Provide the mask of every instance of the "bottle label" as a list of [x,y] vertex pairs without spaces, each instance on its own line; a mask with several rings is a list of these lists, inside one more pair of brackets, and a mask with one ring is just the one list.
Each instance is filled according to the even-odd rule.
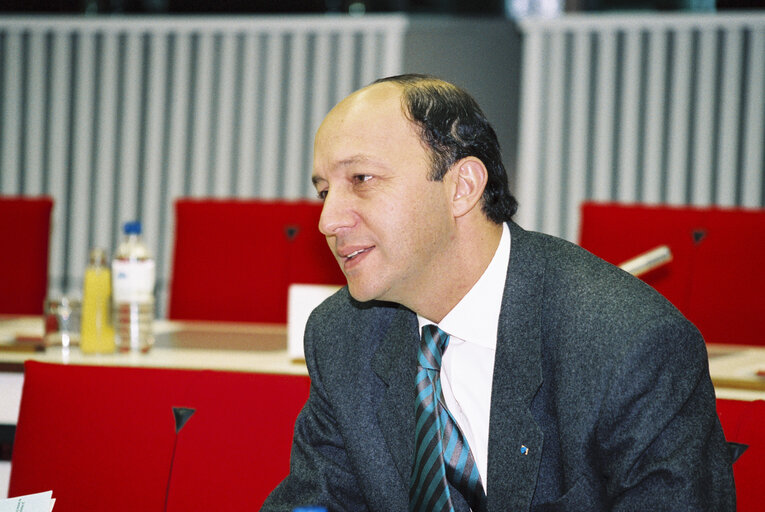
[[112,264],[113,286],[113,295],[115,303],[126,302],[143,302],[152,300],[153,296],[155,280],[155,262],[152,260],[130,261],[114,260]]

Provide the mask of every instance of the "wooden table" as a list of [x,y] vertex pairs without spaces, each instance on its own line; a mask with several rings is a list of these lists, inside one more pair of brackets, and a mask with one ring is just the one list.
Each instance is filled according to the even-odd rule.
[[60,347],[42,347],[42,320],[38,317],[0,317],[0,372],[23,372],[23,361],[30,360],[67,364],[158,367],[167,368],[202,369],[306,375],[305,362],[292,360],[288,355],[286,342],[287,330],[286,325],[180,321],[155,321],[155,344],[149,353],[83,354],[76,345],[67,349]]
[[[23,372],[23,362],[30,359],[52,363],[119,366],[136,366],[191,369],[205,369],[301,375],[308,374],[304,362],[291,359],[287,351],[287,327],[283,325],[158,320],[155,324],[155,346],[147,353],[82,354],[76,346],[67,350],[60,347],[48,347],[41,351],[34,351],[41,343],[43,327],[40,317],[13,317],[0,315],[0,372]],[[765,355],[765,346],[760,347],[722,344],[708,344],[710,373],[716,389],[727,397],[737,395],[743,398],[765,398]]]
[[[155,346],[147,353],[82,354],[76,346],[67,350],[60,347],[48,347],[40,350],[43,327],[40,317],[0,316],[0,372],[23,372],[23,362],[30,359],[51,363],[136,366],[195,369],[214,369],[238,371],[306,375],[307,371],[304,362],[291,359],[287,351],[287,327],[283,325],[160,320],[155,323]],[[722,344],[708,344],[710,373],[716,388],[761,392],[765,398],[765,375],[757,374],[765,371],[765,347]]]

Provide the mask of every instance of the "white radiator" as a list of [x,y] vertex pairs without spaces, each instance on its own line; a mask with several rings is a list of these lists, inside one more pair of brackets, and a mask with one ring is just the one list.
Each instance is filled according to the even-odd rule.
[[[123,221],[141,218],[149,246],[157,249],[160,315],[164,315],[173,239],[173,200],[182,196],[293,198],[314,196],[310,183],[312,134],[329,108],[346,94],[380,76],[412,71],[430,72],[464,85],[478,96],[516,162],[515,191],[521,203],[518,220],[524,226],[576,239],[579,201],[588,198],[651,202],[763,206],[763,162],[765,75],[765,15],[740,16],[577,16],[551,20],[525,20],[518,23],[523,59],[519,68],[511,23],[501,20],[411,18],[401,15],[349,16],[173,17],[0,17],[0,194],[51,195],[55,200],[50,266],[51,291],[78,291],[90,246],[115,247]],[[516,75],[523,82],[520,103],[513,98]]]
[[51,290],[69,292],[80,288],[89,246],[115,248],[124,220],[142,218],[148,245],[157,249],[160,303],[164,305],[172,248],[173,199],[180,196],[294,198],[315,196],[310,183],[312,134],[330,107],[353,90],[381,76],[400,72],[402,55],[401,42],[406,19],[400,16],[353,18],[297,16],[245,18],[0,18],[0,194],[53,195],[55,204],[50,266]]
[[765,133],[765,15],[757,12],[739,15],[674,15],[571,16],[553,20],[529,19],[519,22],[523,56],[516,189],[520,205],[518,220],[522,226],[578,240],[579,206],[584,199],[647,203],[765,207],[764,153]]

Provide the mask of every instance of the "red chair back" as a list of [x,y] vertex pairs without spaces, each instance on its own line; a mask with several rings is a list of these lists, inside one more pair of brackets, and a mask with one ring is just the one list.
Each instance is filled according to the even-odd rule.
[[765,345],[765,319],[761,299],[765,282],[765,210],[624,205],[612,203],[585,203],[582,208],[580,245],[609,262],[618,264],[660,245],[668,245],[674,259],[669,263],[641,277],[665,296],[699,328],[707,342],[758,345]]
[[323,284],[345,284],[345,279],[318,228],[322,205],[315,202],[299,201],[229,200],[209,199],[180,199],[175,202],[176,229],[169,311],[170,319],[286,323],[288,288],[290,283]]
[[53,200],[47,197],[38,198],[0,197],[0,239],[5,241],[4,246],[0,253],[0,314],[39,315],[43,313],[43,303],[48,289],[48,271],[51,216]]
[[727,441],[749,445],[746,450],[733,465],[734,477],[736,482],[737,508],[738,512],[761,512],[765,503],[765,448],[765,400],[747,401],[717,399],[717,405],[718,413]]
[[[9,495],[14,496],[53,489],[57,512],[163,512],[167,492],[168,511],[185,512],[192,510],[258,510],[268,493],[287,475],[294,422],[309,393],[309,377],[208,371],[57,365],[27,361],[19,419],[13,451]],[[196,410],[176,437],[173,407],[188,407]]]

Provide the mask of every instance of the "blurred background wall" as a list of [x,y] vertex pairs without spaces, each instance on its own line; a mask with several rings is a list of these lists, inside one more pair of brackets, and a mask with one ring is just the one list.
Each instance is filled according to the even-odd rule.
[[576,240],[581,200],[765,207],[765,128],[765,16],[762,11],[658,12],[653,4],[629,13],[576,13],[551,17],[507,17],[513,7],[495,2],[361,2],[294,3],[295,14],[272,13],[292,4],[259,2],[256,15],[243,4],[216,2],[224,16],[200,3],[124,2],[46,3],[40,12],[77,12],[63,17],[9,12],[0,16],[0,195],[52,195],[55,201],[50,284],[53,292],[76,292],[80,287],[89,248],[97,245],[113,251],[124,221],[142,219],[146,238],[157,256],[160,315],[164,314],[173,242],[173,202],[177,197],[310,198],[312,135],[324,115],[341,97],[381,76],[406,72],[430,72],[465,87],[475,95],[498,130],[513,189],[522,204],[517,219],[521,225]]

